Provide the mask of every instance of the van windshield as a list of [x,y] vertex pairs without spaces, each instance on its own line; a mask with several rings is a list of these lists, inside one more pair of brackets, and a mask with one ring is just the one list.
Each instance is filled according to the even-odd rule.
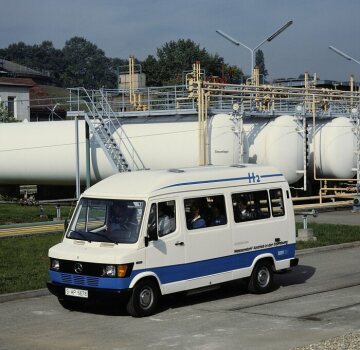
[[82,198],[79,203],[73,220],[68,232],[67,237],[72,239],[101,242],[122,243],[135,243],[138,239],[140,229],[145,206],[145,202],[136,200],[110,200]]

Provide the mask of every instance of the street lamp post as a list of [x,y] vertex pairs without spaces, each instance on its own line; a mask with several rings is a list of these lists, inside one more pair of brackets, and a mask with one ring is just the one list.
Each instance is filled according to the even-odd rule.
[[256,47],[252,48],[249,47],[243,43],[233,38],[224,32],[220,30],[216,30],[217,33],[234,44],[238,46],[242,46],[249,50],[251,54],[251,77],[253,74],[253,70],[255,66],[255,54],[256,50],[266,42],[270,42],[285,30],[291,25],[292,25],[293,21],[289,21],[275,32],[258,44]]
[[360,61],[357,60],[346,54],[333,46],[329,46],[329,49],[341,56],[348,60],[348,61],[352,61],[360,65]]

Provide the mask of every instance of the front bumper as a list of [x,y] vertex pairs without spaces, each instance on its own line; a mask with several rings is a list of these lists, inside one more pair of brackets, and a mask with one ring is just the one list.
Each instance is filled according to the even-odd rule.
[[298,265],[299,259],[297,258],[293,258],[291,259],[290,260],[290,267],[294,267]]
[[[62,284],[54,282],[48,282],[47,287],[49,291],[60,299],[65,300],[78,300],[79,302],[84,301],[102,301],[106,302],[126,300],[130,297],[131,289],[111,289],[95,288],[79,286],[70,285]],[[88,290],[88,298],[84,299],[65,295],[65,288],[74,288],[82,290]]]

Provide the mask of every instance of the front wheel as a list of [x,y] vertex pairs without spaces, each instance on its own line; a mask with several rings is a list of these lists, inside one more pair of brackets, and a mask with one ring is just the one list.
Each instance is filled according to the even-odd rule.
[[147,280],[142,280],[137,283],[134,288],[131,296],[128,302],[126,307],[127,311],[131,316],[136,317],[141,317],[148,316],[152,315],[155,311],[157,307],[159,300],[160,296],[160,292],[157,283],[149,279],[145,279]]
[[248,288],[250,292],[257,294],[263,294],[268,292],[272,289],[273,285],[273,268],[271,263],[267,260],[263,260],[258,262],[255,266],[252,272],[249,283]]

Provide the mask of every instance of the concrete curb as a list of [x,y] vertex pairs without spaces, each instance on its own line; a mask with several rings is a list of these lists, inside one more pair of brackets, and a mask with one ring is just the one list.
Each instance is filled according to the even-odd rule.
[[[16,300],[33,298],[46,296],[51,294],[45,287],[44,289],[35,290],[20,292],[4,294],[0,295],[0,304],[3,303]],[[314,248],[303,249],[296,252],[296,256],[300,256],[309,254],[326,252],[331,251],[356,247],[360,246],[360,241],[354,241],[356,242],[345,243],[336,245],[332,245]]]
[[50,295],[50,293],[47,289],[43,288],[45,289],[34,290],[19,292],[4,294],[0,295],[0,304],[3,303],[16,300],[33,298],[40,297],[48,295]]
[[298,256],[310,254],[314,253],[318,253],[332,251],[342,249],[351,248],[360,246],[360,241],[354,241],[356,242],[342,243],[344,244],[331,245],[313,248],[309,248],[296,251],[296,255]]

